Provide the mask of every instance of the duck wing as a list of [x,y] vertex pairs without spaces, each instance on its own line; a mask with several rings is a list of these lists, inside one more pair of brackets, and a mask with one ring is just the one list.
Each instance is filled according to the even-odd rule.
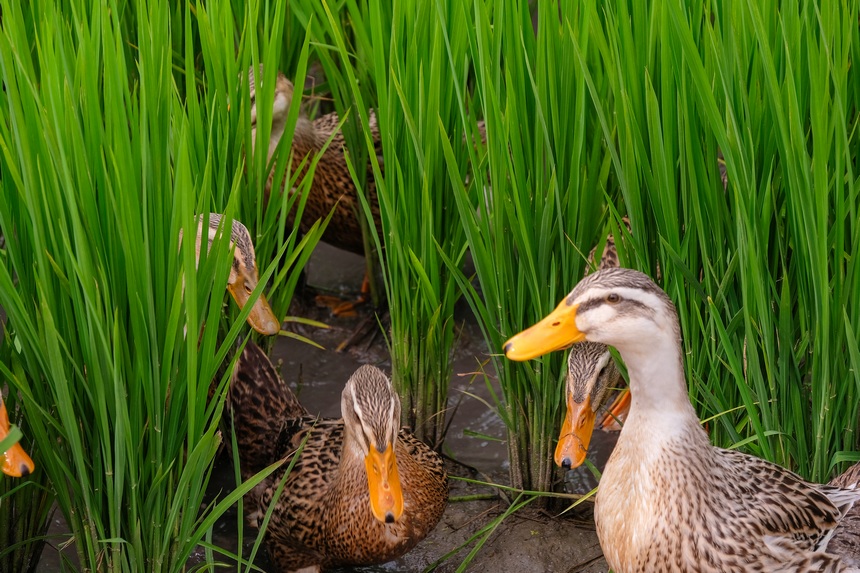
[[860,497],[860,491],[807,482],[797,474],[770,462],[732,450],[719,450],[720,455],[727,463],[727,483],[733,483],[739,494],[747,499],[738,519],[746,524],[749,531],[758,531],[768,547],[777,555],[790,551],[821,551],[826,548],[839,523]]
[[[839,556],[848,565],[860,567],[860,505],[856,505],[847,512],[839,523],[827,547],[828,552]],[[844,488],[856,487],[860,482],[860,463],[852,466],[842,474],[834,478],[828,485]]]
[[279,375],[276,369],[261,348],[249,340],[235,365],[228,396],[228,409],[232,414],[243,470],[256,472],[279,459],[278,440],[273,439],[290,420],[296,420],[309,414]]

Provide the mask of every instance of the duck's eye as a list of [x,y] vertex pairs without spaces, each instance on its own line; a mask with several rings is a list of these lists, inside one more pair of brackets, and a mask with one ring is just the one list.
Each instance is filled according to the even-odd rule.
[[249,295],[253,293],[253,287],[246,283],[245,285],[244,283],[244,288],[247,294]]
[[619,302],[620,302],[621,298],[617,293],[611,293],[607,295],[606,299],[608,303],[615,304]]

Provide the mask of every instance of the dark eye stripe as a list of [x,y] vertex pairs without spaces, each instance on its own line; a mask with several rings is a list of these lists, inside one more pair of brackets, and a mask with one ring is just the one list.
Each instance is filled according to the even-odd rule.
[[[653,316],[655,310],[648,305],[633,299],[625,298],[619,300],[618,304],[619,312],[626,312],[632,307],[645,312],[649,316]],[[581,314],[605,304],[607,304],[607,300],[605,296],[599,296],[587,300],[580,304],[577,313]]]
[[577,313],[582,314],[587,311],[605,304],[605,300],[603,296],[591,298],[587,300],[580,304]]

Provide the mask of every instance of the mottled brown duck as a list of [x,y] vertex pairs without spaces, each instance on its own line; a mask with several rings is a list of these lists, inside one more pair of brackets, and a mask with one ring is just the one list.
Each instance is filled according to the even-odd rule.
[[[584,342],[573,347],[569,352],[565,397],[566,412],[554,457],[556,464],[566,469],[577,468],[585,461],[598,414],[602,412],[611,421],[613,414],[608,413],[607,403],[613,391],[625,383],[607,346],[599,343]],[[626,416],[625,411],[614,415]]]
[[[377,368],[363,365],[350,377],[342,393],[342,419],[319,419],[308,415],[260,348],[249,343],[239,358],[229,392],[229,406],[234,419],[243,477],[247,478],[279,459],[291,459],[305,441],[280,497],[276,501],[266,535],[268,552],[280,571],[320,571],[334,566],[379,564],[397,558],[411,549],[431,531],[441,517],[448,498],[448,483],[441,457],[400,426],[400,401],[389,379]],[[287,468],[286,463],[248,495],[252,525],[259,526]]]
[[[330,113],[311,120],[300,112],[291,143],[293,171],[301,169],[300,178],[307,172],[309,160],[321,151],[328,140],[333,137],[327,151],[320,156],[314,175],[300,225],[302,232],[306,232],[315,221],[325,218],[335,209],[322,239],[331,245],[364,256],[364,243],[358,215],[360,207],[359,197],[348,168],[344,154],[346,149],[343,133],[337,129],[340,122],[337,113]],[[272,114],[272,125],[268,147],[268,160],[271,158],[283,135],[294,92],[294,85],[279,71],[276,81]],[[375,180],[368,161],[365,192],[371,209],[374,221],[381,236],[381,230]],[[257,110],[256,105],[257,80],[262,78],[262,65],[255,78],[252,67],[249,73],[251,135],[252,141],[256,141]],[[378,159],[382,168],[382,154],[380,138],[375,114],[370,110],[370,128]],[[271,174],[266,187],[267,198],[273,183]]]
[[637,271],[619,268],[600,271],[585,277],[551,314],[537,324],[508,340],[504,348],[508,359],[527,360],[584,340],[614,346],[627,366],[631,396],[630,413],[602,475],[595,508],[596,530],[608,564],[618,573],[675,571],[692,572],[772,572],[797,573],[859,571],[828,551],[832,535],[860,496],[855,489],[810,483],[786,469],[753,456],[712,446],[689,400],[683,366],[680,329],[676,309],[667,295],[647,276]]
[[[254,246],[250,233],[242,223],[233,219],[230,230],[230,246],[233,250],[233,260],[228,278],[227,289],[241,310],[245,306],[259,282]],[[271,309],[264,295],[260,295],[252,307],[247,319],[248,324],[261,334],[274,335],[280,331],[280,322]],[[204,227],[204,216],[197,216],[197,231],[195,243],[195,261],[199,261],[202,246],[206,241],[207,253],[219,231],[223,218],[222,214],[210,213],[208,219],[208,225]],[[181,229],[179,235],[180,246],[183,234]]]

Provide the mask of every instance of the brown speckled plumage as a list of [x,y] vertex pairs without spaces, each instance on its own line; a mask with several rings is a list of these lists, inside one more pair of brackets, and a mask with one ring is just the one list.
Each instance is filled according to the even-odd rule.
[[[362,565],[382,563],[401,556],[425,537],[441,518],[448,496],[447,476],[441,458],[407,431],[398,428],[399,412],[388,406],[396,397],[390,383],[381,371],[371,366],[361,367],[351,378],[344,391],[345,419],[319,419],[307,415],[260,349],[249,344],[238,361],[230,392],[230,403],[234,413],[243,475],[247,478],[275,460],[291,457],[307,436],[303,450],[287,480],[283,493],[276,503],[267,531],[267,545],[272,559],[282,571],[314,570],[341,565]],[[376,436],[390,430],[399,433],[394,447],[404,500],[404,513],[395,523],[381,523],[371,512],[365,463],[358,444],[369,433],[376,447],[385,447]],[[287,463],[246,496],[258,526],[287,468]],[[362,423],[358,424],[355,412],[348,404],[356,403],[363,414]]]
[[[616,241],[613,235],[609,233],[601,255],[601,257],[597,265],[596,270],[603,270],[609,268],[614,268],[619,267],[619,261],[617,252]],[[594,266],[594,261],[596,256],[597,246],[594,246],[589,254],[588,261],[588,265],[586,269],[586,276]],[[624,216],[621,221],[625,226],[628,233],[632,232],[631,224],[628,217]]]
[[504,345],[507,356],[518,359],[534,355],[527,345],[538,328],[550,329],[565,323],[571,342],[585,340],[615,346],[628,368],[632,401],[630,413],[601,478],[595,509],[597,531],[606,559],[616,573],[703,572],[772,572],[797,573],[859,571],[833,553],[827,542],[860,495],[860,491],[807,482],[784,468],[742,453],[712,447],[689,401],[684,374],[678,317],[670,298],[647,276],[637,271],[619,268],[599,271],[584,278],[553,313],[523,337],[515,336]]

